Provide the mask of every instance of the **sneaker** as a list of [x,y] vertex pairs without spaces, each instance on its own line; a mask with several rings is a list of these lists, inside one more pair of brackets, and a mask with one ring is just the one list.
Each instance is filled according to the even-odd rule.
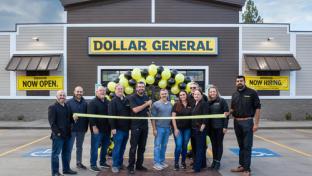
[[220,162],[216,162],[213,168],[215,169],[213,170],[219,170],[220,168],[220,164],[221,166]]
[[81,163],[77,163],[76,167],[77,165],[77,168],[82,169],[87,169],[86,166],[85,166]]
[[213,170],[211,169],[214,169],[216,162],[214,160],[209,168],[209,169]]
[[111,166],[105,163],[104,164],[100,164],[100,167],[104,169],[109,169],[110,167]]
[[161,164],[156,164],[158,163],[154,164],[153,169],[154,167],[154,169],[159,171],[164,169]]
[[78,174],[77,173],[77,172],[70,169],[66,171],[63,171],[63,174],[74,175]]
[[166,163],[164,162],[160,164],[163,166],[161,167],[166,168],[170,166]]
[[143,166],[138,166],[137,165],[136,170],[140,171],[144,171],[145,172],[149,170],[145,167]]
[[179,164],[177,162],[174,166],[174,170],[177,171],[179,170]]
[[93,171],[94,172],[100,172],[101,170],[96,166],[90,166],[89,170]]
[[112,172],[115,173],[119,173],[119,169],[116,167],[112,167]]
[[64,175],[58,172],[58,173],[53,174],[53,176],[64,176]]
[[130,174],[134,174],[135,173],[134,168],[128,168],[128,173]]
[[183,162],[182,161],[181,166],[182,169],[186,169],[186,164],[187,163]]

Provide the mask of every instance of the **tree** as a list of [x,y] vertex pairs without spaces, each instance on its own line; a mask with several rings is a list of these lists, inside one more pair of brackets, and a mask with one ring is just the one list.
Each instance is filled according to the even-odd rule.
[[246,3],[245,11],[244,11],[242,15],[243,21],[245,23],[253,24],[256,23],[263,23],[263,19],[259,14],[258,10],[254,2],[252,1],[254,0],[248,0]]

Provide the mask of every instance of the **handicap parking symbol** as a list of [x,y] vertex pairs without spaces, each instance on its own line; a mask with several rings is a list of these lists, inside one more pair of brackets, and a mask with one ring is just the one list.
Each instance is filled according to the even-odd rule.
[[42,149],[37,149],[30,152],[24,155],[26,157],[50,157],[52,152],[52,149],[48,148],[40,148]]
[[[252,151],[252,157],[280,157],[281,155],[268,149],[264,148],[253,148]],[[237,148],[230,148],[230,151],[238,156],[239,156],[239,149]]]

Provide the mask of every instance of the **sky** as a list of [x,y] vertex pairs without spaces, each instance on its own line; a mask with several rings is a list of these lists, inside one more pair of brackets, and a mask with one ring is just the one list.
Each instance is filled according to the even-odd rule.
[[[60,23],[65,22],[64,15],[64,10],[59,0],[0,0],[0,31],[15,31],[15,23]],[[304,31],[312,31],[312,0],[254,0],[255,3],[260,13],[263,18],[265,23],[291,23],[291,30]]]

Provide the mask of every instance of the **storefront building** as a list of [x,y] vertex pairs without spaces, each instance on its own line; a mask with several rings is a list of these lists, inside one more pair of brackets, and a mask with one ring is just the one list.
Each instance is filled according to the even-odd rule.
[[311,114],[312,84],[310,77],[312,73],[312,46],[312,32],[290,31],[290,24],[240,24],[241,9],[245,1],[221,0],[210,1],[206,0],[122,0],[118,1],[108,0],[75,0],[69,1],[61,0],[67,17],[67,24],[17,24],[16,31],[0,32],[0,96],[0,104],[2,108],[0,114],[0,119],[24,119],[29,120],[47,117],[46,113],[48,105],[53,102],[56,90],[63,89],[71,96],[75,86],[79,85],[83,87],[87,98],[94,96],[95,83],[104,85],[117,78],[120,74],[137,67],[144,68],[153,63],[175,69],[196,81],[206,90],[212,84],[217,85],[220,89],[222,96],[229,100],[231,95],[235,89],[235,78],[239,73],[247,76],[249,85],[257,89],[261,97],[263,106],[262,113],[263,118],[280,120],[290,113],[294,119],[302,119]]

